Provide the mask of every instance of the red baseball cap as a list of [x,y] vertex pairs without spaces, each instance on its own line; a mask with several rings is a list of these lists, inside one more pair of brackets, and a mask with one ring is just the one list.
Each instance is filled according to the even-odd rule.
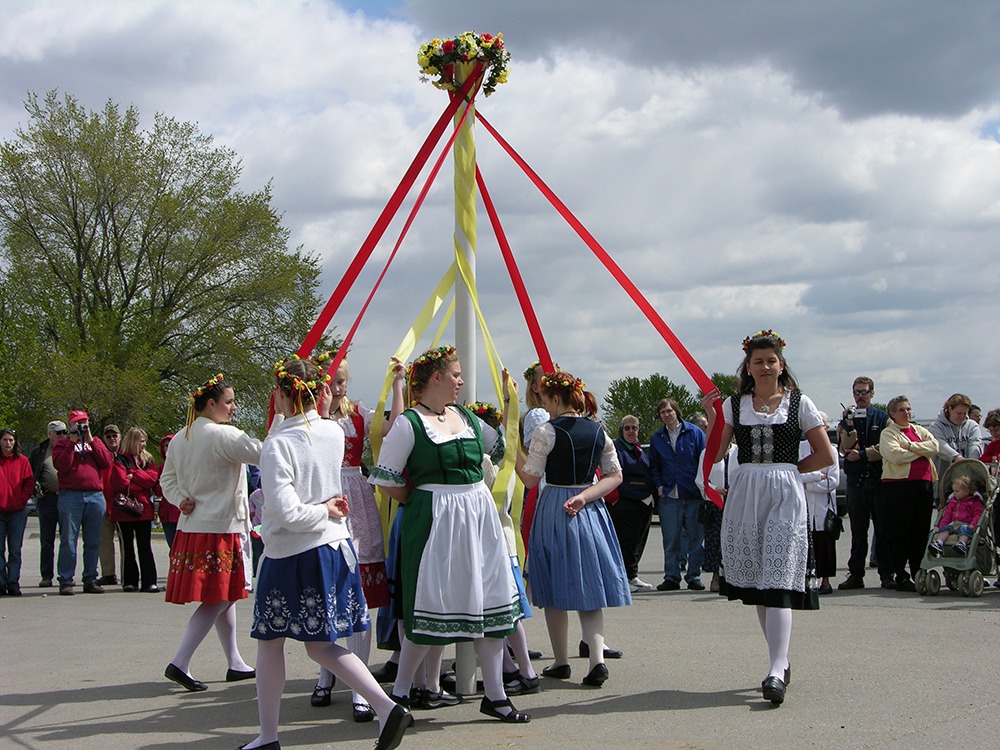
[[87,412],[80,410],[75,410],[70,413],[67,420],[69,423],[85,421],[89,421],[89,418]]

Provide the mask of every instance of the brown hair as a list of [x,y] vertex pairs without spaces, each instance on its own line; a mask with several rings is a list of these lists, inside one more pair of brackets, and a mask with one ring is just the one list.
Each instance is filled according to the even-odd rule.
[[963,405],[970,409],[972,406],[971,398],[966,395],[961,393],[955,393],[945,401],[943,408],[946,417],[950,416],[950,410],[958,406]]
[[[458,354],[454,350],[449,353],[444,353],[436,357],[430,357],[436,350],[429,350],[415,360],[410,369],[408,382],[409,390],[409,403],[414,404],[418,401],[424,389],[435,373],[445,374],[452,364],[458,361]],[[417,365],[425,356],[429,359]]]
[[541,393],[551,397],[558,396],[560,400],[566,407],[586,416],[596,415],[597,407],[596,397],[588,391],[574,387],[573,381],[580,382],[574,376],[564,371],[558,371],[564,376],[559,382],[543,383],[540,389]]
[[785,390],[792,391],[799,390],[797,382],[787,365],[783,352],[783,343],[777,336],[769,335],[756,335],[745,346],[745,355],[737,373],[740,381],[739,390],[741,394],[753,393],[754,382],[748,368],[751,359],[755,351],[769,349],[776,353],[783,370],[778,377],[778,382]]
[[988,412],[983,422],[983,426],[987,429],[993,427],[1000,427],[1000,409],[993,409]]
[[669,405],[676,414],[679,421],[683,421],[684,418],[677,402],[671,398],[662,398],[657,404],[656,410],[658,416],[659,413],[664,407]]
[[860,376],[855,378],[853,385],[856,386],[859,384],[863,384],[874,393],[875,387],[874,381],[870,377],[864,376]]

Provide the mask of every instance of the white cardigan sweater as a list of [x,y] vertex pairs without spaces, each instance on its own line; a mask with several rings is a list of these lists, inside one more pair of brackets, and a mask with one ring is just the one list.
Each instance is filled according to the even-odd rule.
[[242,533],[248,531],[248,501],[245,464],[258,464],[261,454],[261,442],[231,425],[216,423],[205,417],[198,417],[191,426],[186,438],[184,431],[179,431],[170,443],[160,480],[164,497],[171,503],[178,506],[186,497],[195,500],[195,510],[189,515],[180,515],[177,528],[187,533]]
[[265,556],[274,559],[290,557],[325,544],[344,547],[343,542],[350,537],[345,519],[329,518],[325,502],[330,498],[343,495],[341,484],[341,468],[344,452],[344,431],[335,421],[321,419],[314,410],[287,419],[269,434],[264,444],[261,457],[261,481],[264,498],[261,529]]

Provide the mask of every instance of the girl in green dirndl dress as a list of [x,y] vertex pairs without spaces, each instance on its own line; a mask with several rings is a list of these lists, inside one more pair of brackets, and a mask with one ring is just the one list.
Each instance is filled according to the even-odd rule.
[[506,722],[528,722],[531,717],[513,708],[504,691],[502,672],[503,637],[513,632],[521,610],[497,509],[483,479],[481,464],[486,449],[496,458],[504,453],[503,437],[464,407],[456,404],[462,384],[461,369],[453,347],[440,347],[418,357],[410,368],[410,391],[415,405],[398,417],[384,442],[370,481],[407,508],[402,523],[400,549],[404,637],[393,697],[400,702],[406,702],[418,666],[432,647],[471,639],[482,669],[485,695],[479,710]]

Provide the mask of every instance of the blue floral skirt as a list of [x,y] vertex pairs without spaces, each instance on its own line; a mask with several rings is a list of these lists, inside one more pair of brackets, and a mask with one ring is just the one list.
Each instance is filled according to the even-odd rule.
[[323,545],[290,557],[278,559],[263,557],[258,574],[251,636],[257,639],[268,640],[286,637],[301,641],[330,642],[370,628],[370,620],[361,582],[359,565],[352,571],[340,548]]

